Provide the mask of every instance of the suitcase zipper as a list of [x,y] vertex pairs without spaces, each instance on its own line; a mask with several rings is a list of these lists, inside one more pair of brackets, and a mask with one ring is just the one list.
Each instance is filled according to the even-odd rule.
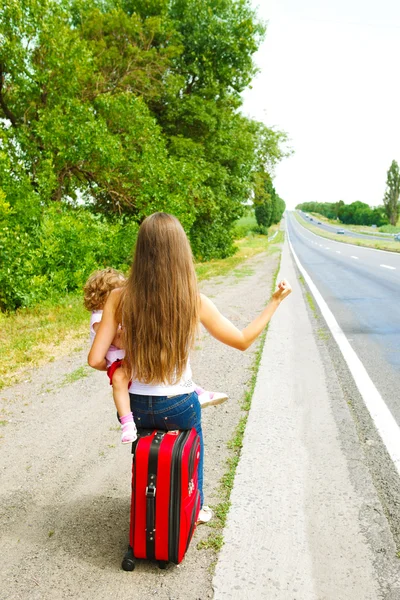
[[197,439],[197,435],[195,439],[196,440],[194,440],[190,455],[189,462],[189,481],[193,478],[194,466],[195,459],[196,455],[196,451],[198,447]]
[[175,444],[172,452],[171,465],[170,497],[169,518],[169,560],[178,564],[178,552],[180,524],[181,500],[181,459],[184,446],[190,434],[190,431],[182,431]]
[[186,549],[185,553],[187,551],[193,534],[196,523],[195,519],[196,511],[199,501],[200,493],[197,489],[196,497],[192,511],[191,518],[191,526],[189,532],[187,542]]

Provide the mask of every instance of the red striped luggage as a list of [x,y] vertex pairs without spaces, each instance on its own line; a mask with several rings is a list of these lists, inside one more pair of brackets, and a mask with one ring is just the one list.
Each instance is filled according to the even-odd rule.
[[138,432],[138,440],[133,445],[131,518],[130,527],[130,544],[122,563],[122,568],[130,572],[135,567],[134,558],[158,560],[160,568],[165,568],[168,562],[178,564],[183,560],[194,532],[200,508],[200,497],[198,489],[198,466],[200,454],[200,441],[195,429],[184,431],[175,431],[143,430]]

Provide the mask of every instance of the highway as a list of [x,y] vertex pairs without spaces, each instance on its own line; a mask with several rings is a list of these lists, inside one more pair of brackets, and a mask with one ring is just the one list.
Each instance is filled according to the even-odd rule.
[[400,425],[400,255],[328,240],[314,234],[300,225],[289,212],[287,223],[291,242],[300,261],[315,283],[335,317],[397,421]]
[[[354,371],[350,371],[336,342],[328,340],[327,345],[332,362],[326,366],[328,377],[333,367],[354,418],[363,453],[395,538],[400,545],[400,516],[398,508],[400,504],[399,454],[400,394],[400,254],[361,247],[330,240],[314,234],[299,223],[292,213],[286,212],[288,236],[299,261],[317,288],[365,370],[364,385],[368,394],[374,394],[373,385],[384,406],[371,412],[365,394],[361,395],[354,379]],[[387,418],[391,431],[390,436],[383,435],[378,423]],[[323,333],[324,319],[316,319],[315,333]],[[392,414],[387,417],[386,406]],[[394,446],[397,450],[392,452]]]
[[[372,235],[355,232],[349,230],[345,227],[345,232],[346,236],[357,238],[366,239],[370,239],[376,241],[377,239],[392,240],[393,236],[384,234],[377,232],[377,235]],[[321,222],[319,223],[317,217],[312,217],[312,225],[326,231],[330,233],[335,233],[344,226],[340,223],[336,226],[335,226]],[[307,218],[303,212],[297,211],[297,214],[305,221],[309,223],[311,218]],[[399,244],[400,247],[400,241]]]

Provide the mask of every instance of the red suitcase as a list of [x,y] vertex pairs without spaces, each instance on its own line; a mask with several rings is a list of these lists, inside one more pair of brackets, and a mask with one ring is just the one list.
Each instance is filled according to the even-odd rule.
[[152,559],[159,561],[160,568],[165,568],[168,562],[179,564],[183,559],[195,529],[200,507],[200,497],[198,489],[198,466],[200,454],[200,441],[195,429],[184,431],[141,431],[133,447],[131,517],[130,528],[130,544],[122,563],[122,569],[130,571],[135,568],[134,558]]

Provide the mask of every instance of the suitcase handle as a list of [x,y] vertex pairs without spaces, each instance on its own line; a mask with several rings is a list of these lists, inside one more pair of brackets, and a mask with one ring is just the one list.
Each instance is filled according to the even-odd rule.
[[150,483],[146,488],[146,496],[147,500],[146,505],[146,531],[149,542],[153,545],[154,540],[155,528],[155,502],[156,488],[154,483]]

